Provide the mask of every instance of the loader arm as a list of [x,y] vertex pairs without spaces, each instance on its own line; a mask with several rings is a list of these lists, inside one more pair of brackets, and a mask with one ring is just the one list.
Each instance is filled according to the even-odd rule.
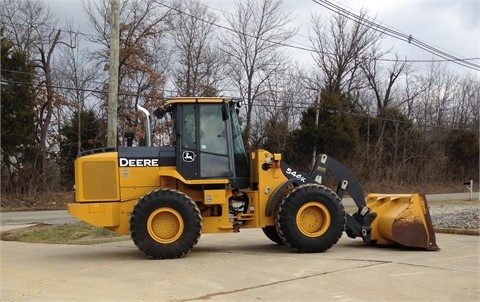
[[367,207],[364,195],[363,190],[356,178],[351,171],[338,161],[333,158],[328,156],[325,154],[321,154],[317,158],[314,166],[310,174],[310,178],[320,184],[325,181],[327,171],[333,174],[338,180],[338,183],[336,191],[337,194],[342,200],[346,192],[351,196],[359,211],[353,215],[346,213],[346,232],[348,236],[353,238],[362,237],[365,242],[370,242],[371,226],[372,221],[376,218],[376,213],[372,211]]

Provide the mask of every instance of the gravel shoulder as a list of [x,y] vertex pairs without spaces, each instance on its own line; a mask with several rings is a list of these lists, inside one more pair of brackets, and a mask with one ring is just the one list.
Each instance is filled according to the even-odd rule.
[[480,202],[465,201],[464,203],[456,202],[451,203],[447,201],[440,203],[435,202],[429,205],[429,209],[432,220],[432,224],[437,232],[463,233],[458,230],[466,230],[465,235],[470,233],[479,235],[480,225]]

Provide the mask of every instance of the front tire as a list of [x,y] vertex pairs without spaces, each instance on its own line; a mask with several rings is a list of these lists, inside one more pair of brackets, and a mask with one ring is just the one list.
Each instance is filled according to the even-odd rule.
[[297,252],[311,253],[318,252],[322,252],[328,249],[338,242],[343,232],[345,224],[345,218],[343,206],[340,199],[333,191],[326,187],[318,184],[305,184],[294,189],[282,200],[277,214],[276,225],[277,231],[283,242]]
[[137,247],[150,258],[159,259],[165,259],[180,258],[188,254],[197,243],[201,235],[202,223],[200,211],[195,203],[185,194],[175,190],[163,189],[151,192],[140,199],[133,209],[130,220],[130,224],[131,238]]

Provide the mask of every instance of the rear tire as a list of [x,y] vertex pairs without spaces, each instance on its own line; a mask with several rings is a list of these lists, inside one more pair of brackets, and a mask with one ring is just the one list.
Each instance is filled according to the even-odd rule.
[[294,189],[282,200],[277,214],[276,225],[277,231],[283,242],[297,252],[311,253],[318,252],[322,252],[328,249],[338,242],[343,232],[345,224],[345,218],[343,206],[340,199],[333,191],[326,187],[318,184],[305,184]]
[[133,209],[130,220],[130,224],[131,238],[137,247],[150,258],[159,259],[165,259],[180,258],[188,254],[197,243],[201,235],[202,223],[200,211],[195,203],[188,196],[181,192],[174,190],[165,189],[154,191],[142,197]]
[[285,245],[285,243],[284,243],[279,235],[275,226],[267,226],[263,228],[262,229],[262,230],[267,237],[268,238],[275,243],[279,244],[280,245]]

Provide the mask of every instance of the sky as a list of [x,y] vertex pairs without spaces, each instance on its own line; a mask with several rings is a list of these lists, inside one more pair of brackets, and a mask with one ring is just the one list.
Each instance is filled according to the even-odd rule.
[[[329,0],[356,14],[363,8],[368,11],[368,16],[385,26],[413,37],[431,46],[461,58],[479,58],[472,63],[480,64],[480,0]],[[298,33],[293,39],[292,44],[310,47],[307,37],[309,33],[309,25],[311,13],[327,16],[330,11],[311,0],[283,0],[283,4],[286,10],[291,12],[294,16],[292,26],[298,28]],[[79,25],[81,31],[90,31],[83,15],[81,0],[45,0],[61,22],[67,18],[75,20]],[[399,57],[411,60],[421,60],[442,59],[406,42],[391,38],[386,38],[382,41],[385,49],[392,47]],[[199,0],[209,7],[222,19],[222,12],[233,11],[235,0]],[[306,51],[290,49],[289,53],[301,64],[309,64],[312,55]],[[448,62],[448,67],[461,73],[476,71]],[[417,63],[416,67],[426,69],[425,64]],[[480,71],[475,73],[480,77]]]

